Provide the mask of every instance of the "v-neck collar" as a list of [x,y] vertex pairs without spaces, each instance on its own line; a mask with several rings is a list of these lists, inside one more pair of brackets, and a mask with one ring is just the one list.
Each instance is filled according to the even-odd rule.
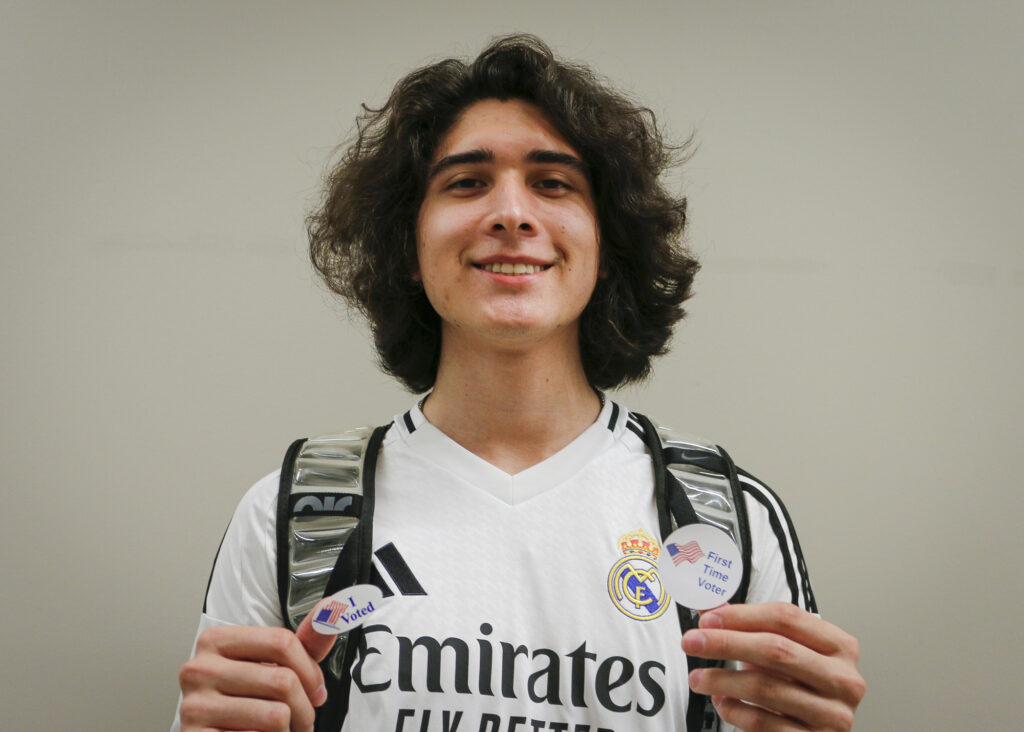
[[463,447],[430,423],[423,414],[419,404],[394,419],[399,433],[411,450],[421,458],[437,465],[445,471],[482,490],[508,505],[523,503],[563,483],[576,474],[587,464],[612,446],[618,431],[624,428],[624,412],[610,400],[606,400],[595,422],[565,447],[541,462],[513,475],[509,474]]

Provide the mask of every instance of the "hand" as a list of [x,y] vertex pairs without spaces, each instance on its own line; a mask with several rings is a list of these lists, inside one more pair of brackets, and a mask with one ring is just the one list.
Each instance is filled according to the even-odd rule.
[[740,661],[740,669],[697,669],[691,672],[689,682],[695,692],[711,696],[716,709],[723,720],[747,732],[805,730],[837,731],[846,732],[852,728],[854,713],[865,692],[865,682],[857,670],[859,651],[857,640],[837,627],[788,603],[769,603],[757,605],[727,605],[702,614],[698,628],[683,635],[683,649],[687,654],[709,659]]
[[295,633],[283,628],[233,626],[215,626],[204,631],[198,639],[195,656],[182,667],[179,676],[183,697],[180,708],[182,731],[201,730],[243,729],[264,732],[312,732],[315,719],[314,707],[320,706],[327,698],[322,672],[317,664],[329,653],[336,637],[317,633],[310,623],[316,612],[310,612]]

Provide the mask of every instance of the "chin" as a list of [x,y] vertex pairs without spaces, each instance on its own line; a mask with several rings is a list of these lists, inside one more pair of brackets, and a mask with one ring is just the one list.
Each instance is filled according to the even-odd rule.
[[495,338],[512,346],[529,346],[543,343],[549,341],[566,341],[576,345],[578,339],[574,322],[569,324],[521,319],[517,320],[508,320],[495,323],[492,332]]

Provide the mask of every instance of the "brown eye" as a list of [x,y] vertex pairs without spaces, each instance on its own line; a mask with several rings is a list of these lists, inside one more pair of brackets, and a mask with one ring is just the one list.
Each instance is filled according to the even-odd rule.
[[545,190],[553,191],[570,190],[571,186],[563,180],[555,178],[548,178],[538,181],[537,186]]
[[455,181],[448,186],[449,189],[472,189],[482,187],[484,186],[484,182],[478,179],[470,178],[462,178],[456,181]]

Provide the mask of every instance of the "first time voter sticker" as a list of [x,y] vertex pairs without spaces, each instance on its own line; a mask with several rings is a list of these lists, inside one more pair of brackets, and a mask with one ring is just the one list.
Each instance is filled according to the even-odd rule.
[[671,533],[663,543],[663,548],[658,560],[658,573],[671,598],[676,602],[693,610],[707,610],[723,605],[736,593],[742,580],[743,571],[741,554],[737,545],[727,533],[713,526],[702,523],[684,525]]

